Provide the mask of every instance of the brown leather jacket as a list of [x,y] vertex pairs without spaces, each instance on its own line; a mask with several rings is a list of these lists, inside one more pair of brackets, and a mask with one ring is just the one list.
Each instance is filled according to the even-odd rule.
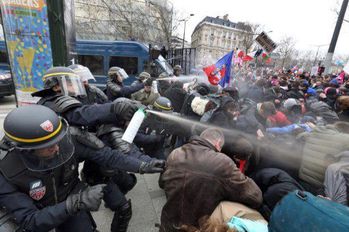
[[167,201],[163,208],[161,218],[161,227],[160,232],[175,231],[180,225],[185,224],[197,226],[198,219],[206,215],[210,215],[221,201],[230,201],[242,203],[252,208],[258,208],[262,202],[262,195],[261,191],[254,181],[242,174],[231,159],[223,153],[219,153],[212,144],[202,138],[196,136],[192,138],[190,142],[172,152],[167,159],[168,166],[162,177],[166,194]]

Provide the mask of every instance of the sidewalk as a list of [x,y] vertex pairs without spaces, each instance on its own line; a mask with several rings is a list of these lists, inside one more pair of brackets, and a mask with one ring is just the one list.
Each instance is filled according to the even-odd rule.
[[[161,210],[166,201],[165,195],[163,190],[158,187],[158,182],[159,174],[148,174],[144,175],[137,175],[137,185],[126,196],[131,199],[132,205],[133,215],[129,227],[128,232],[155,232],[159,230],[159,229],[155,227],[155,223],[160,223]],[[103,203],[99,211],[92,214],[98,226],[98,230],[102,232],[109,232],[113,214],[109,209],[104,208]]]

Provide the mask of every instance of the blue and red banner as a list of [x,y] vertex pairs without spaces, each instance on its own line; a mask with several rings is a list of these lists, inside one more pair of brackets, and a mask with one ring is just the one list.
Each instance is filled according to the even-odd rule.
[[203,70],[206,74],[208,77],[209,82],[213,85],[218,85],[218,84],[224,87],[229,84],[231,76],[231,66],[233,54],[233,51],[231,51],[217,61],[217,63],[203,68]]

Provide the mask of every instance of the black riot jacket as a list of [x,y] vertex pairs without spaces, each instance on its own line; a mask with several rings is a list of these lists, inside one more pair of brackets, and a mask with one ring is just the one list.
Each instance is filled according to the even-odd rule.
[[23,163],[17,150],[12,150],[0,163],[0,170],[6,180],[17,187],[20,192],[27,193],[33,199],[35,204],[39,209],[59,203],[65,200],[77,185],[79,183],[78,174],[78,164],[74,156],[68,161],[60,167],[50,171],[40,172],[29,171]]
[[50,108],[58,114],[64,117],[68,121],[70,125],[83,126],[95,126],[99,124],[112,123],[118,120],[117,119],[116,115],[112,113],[114,108],[113,103],[98,104],[88,105],[83,105],[81,102],[74,98],[69,96],[53,95],[48,95],[40,99],[37,104],[43,105]]

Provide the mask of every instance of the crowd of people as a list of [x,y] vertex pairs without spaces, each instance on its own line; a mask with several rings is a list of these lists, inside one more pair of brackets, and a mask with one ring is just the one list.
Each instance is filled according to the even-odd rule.
[[[96,231],[96,226],[89,211],[97,211],[103,198],[106,206],[114,212],[111,228],[111,232],[126,232],[132,215],[132,201],[125,196],[137,183],[136,173],[160,173],[159,185],[165,192],[167,200],[161,212],[160,231],[203,231],[268,231],[268,223],[275,208],[286,195],[295,191],[307,191],[324,200],[348,206],[349,192],[349,107],[349,78],[344,72],[326,76],[320,75],[312,76],[306,72],[279,71],[270,70],[256,74],[250,73],[237,75],[229,87],[221,88],[198,81],[184,83],[176,79],[181,73],[181,66],[175,65],[173,78],[164,73],[160,74],[159,80],[146,72],[139,73],[135,82],[128,86],[123,84],[128,75],[121,67],[111,67],[108,72],[108,80],[104,91],[88,83],[94,78],[86,66],[72,65],[68,67],[54,67],[48,70],[43,77],[45,88],[31,95],[41,98],[36,105],[19,107],[8,114],[4,122],[5,137],[1,140],[0,173],[0,205],[13,215],[19,227],[25,231]],[[122,137],[134,114],[140,108],[148,113],[132,143],[125,142]],[[80,174],[77,166],[83,161],[83,168]]]

